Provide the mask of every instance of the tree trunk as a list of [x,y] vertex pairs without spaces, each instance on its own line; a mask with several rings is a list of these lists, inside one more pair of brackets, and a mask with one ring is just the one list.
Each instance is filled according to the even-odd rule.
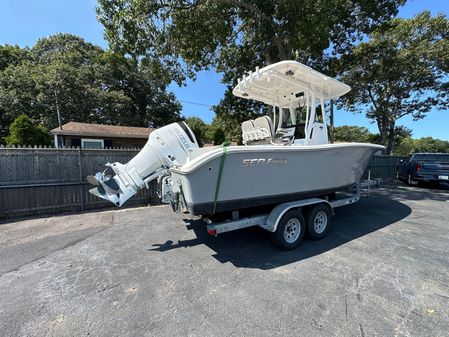
[[381,144],[385,146],[387,146],[388,140],[389,130],[385,113],[381,112],[379,112],[378,114],[377,112],[376,120],[378,127],[379,133],[381,137]]
[[388,141],[387,142],[388,136],[388,129],[387,131],[386,127],[382,126],[383,127],[379,128],[379,132],[381,137],[381,144],[385,146],[387,145]]
[[396,122],[392,121],[389,127],[388,134],[388,142],[386,150],[386,154],[389,155],[390,155],[393,153],[394,149],[394,144],[395,138],[394,140],[395,132],[395,123]]

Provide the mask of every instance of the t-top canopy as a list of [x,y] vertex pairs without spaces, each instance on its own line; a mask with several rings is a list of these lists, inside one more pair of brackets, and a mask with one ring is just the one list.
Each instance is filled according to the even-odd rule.
[[309,91],[314,95],[316,99],[322,99],[327,100],[344,95],[351,90],[350,86],[338,81],[296,61],[282,61],[265,67],[261,69],[257,68],[255,72],[250,72],[238,81],[238,85],[233,90],[234,95],[240,97],[260,101],[271,105],[284,106],[298,100],[302,92]]

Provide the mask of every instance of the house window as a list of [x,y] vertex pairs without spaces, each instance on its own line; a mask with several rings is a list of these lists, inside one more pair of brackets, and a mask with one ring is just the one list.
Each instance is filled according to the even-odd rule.
[[103,149],[104,147],[104,141],[101,139],[81,139],[81,142],[82,148],[88,148],[99,149]]

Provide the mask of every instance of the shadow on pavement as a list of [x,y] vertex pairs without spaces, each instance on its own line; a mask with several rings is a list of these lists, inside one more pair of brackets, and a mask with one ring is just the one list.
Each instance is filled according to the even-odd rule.
[[399,181],[395,181],[397,182],[392,182],[390,186],[388,186],[388,190],[384,192],[386,196],[388,194],[389,196],[406,200],[427,200],[444,201],[449,200],[449,184],[430,184],[428,183],[421,186],[411,186]]
[[291,251],[282,251],[271,244],[268,232],[256,227],[225,233],[215,237],[210,236],[206,231],[205,224],[200,220],[184,220],[188,223],[187,227],[195,232],[196,238],[188,240],[182,240],[177,242],[169,241],[162,244],[157,244],[148,250],[164,252],[173,249],[190,247],[198,245],[206,245],[215,252],[214,257],[222,263],[229,262],[238,267],[266,269],[274,268],[312,257],[340,246],[348,242],[390,225],[406,217],[411,213],[411,209],[402,203],[385,196],[374,195],[362,198],[358,203],[346,207],[336,208],[332,223],[332,227],[326,237],[318,242],[305,238],[299,247]]

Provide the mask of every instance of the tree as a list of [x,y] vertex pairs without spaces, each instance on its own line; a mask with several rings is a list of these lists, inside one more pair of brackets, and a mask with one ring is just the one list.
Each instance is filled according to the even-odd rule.
[[440,153],[449,153],[449,142],[438,139],[434,139],[431,137],[426,137],[418,139],[405,138],[400,142],[398,142],[397,151],[396,149],[395,154],[402,155],[406,155],[419,152]]
[[[339,142],[362,142],[378,144],[382,144],[382,140],[380,134],[375,134],[371,133],[368,129],[364,127],[354,126],[349,126],[345,125],[343,126],[335,127],[335,140]],[[396,127],[395,134],[395,143],[400,143],[407,139],[411,139],[412,134],[412,130],[402,126],[398,126],[400,127]],[[396,150],[394,154],[397,154]]]
[[38,106],[34,111],[44,123],[50,127],[58,126],[58,109],[61,113],[63,122],[74,120],[89,122],[97,121],[98,94],[102,91],[96,92],[95,74],[93,70],[96,59],[102,55],[102,49],[87,42],[80,37],[68,34],[57,34],[47,38],[39,39],[35,46],[31,49],[36,73],[34,78],[38,92]]
[[[105,96],[102,100],[102,106],[106,108],[113,103],[110,109],[106,109],[104,115],[108,123],[133,126],[149,126],[155,128],[160,127],[173,122],[181,120],[180,110],[181,106],[173,93],[167,91],[167,84],[149,67],[142,62],[137,62],[127,57],[109,51],[102,54],[101,66],[98,66],[97,74],[97,78],[100,83],[108,88],[108,92],[114,93],[117,98]],[[122,100],[120,95],[126,99]]]
[[19,46],[5,45],[0,45],[0,71],[4,70],[7,67],[11,65],[16,65],[30,58],[29,48],[20,48]]
[[9,129],[10,130],[9,134],[6,138],[6,143],[9,145],[29,145],[33,146],[37,145],[46,146],[51,144],[51,136],[47,129],[41,125],[36,123],[29,117],[25,114],[20,114],[14,121],[10,126]]
[[213,107],[219,109],[211,124],[209,129],[208,138],[214,140],[217,131],[219,135],[223,132],[224,136],[223,140],[220,144],[225,140],[237,143],[242,144],[241,124],[236,116],[221,112],[221,106],[216,106],[218,107]]
[[108,51],[87,42],[81,38],[70,34],[58,34],[39,40],[32,49],[7,46],[0,47],[0,138],[8,133],[8,127],[21,112],[50,129],[58,126],[58,109],[63,123],[72,121],[134,126],[157,127],[179,120],[181,107],[172,93],[167,92],[167,84],[143,62]]
[[10,125],[22,112],[39,121],[39,114],[33,112],[38,105],[37,102],[37,97],[38,93],[36,89],[36,84],[34,80],[36,70],[29,61],[24,61],[23,63],[6,67],[3,71],[0,71],[0,139],[8,134]]
[[[270,63],[286,59],[299,58],[304,61],[320,55],[332,42],[334,50],[338,52],[345,49],[353,40],[360,39],[363,33],[369,32],[380,23],[396,15],[399,6],[403,4],[404,0],[387,0],[375,2],[367,0],[347,1],[330,0],[325,2],[318,2],[309,0],[299,1],[222,0],[217,1],[197,0],[99,0],[97,11],[99,21],[104,25],[106,38],[113,50],[136,58],[143,57],[149,62],[156,62],[171,74],[170,79],[175,79],[180,83],[193,70],[219,64],[234,63],[238,59],[250,56],[243,65],[251,61],[260,61]],[[187,67],[183,69],[178,56],[181,56]]]
[[[397,145],[394,152],[395,155],[406,155],[417,152],[444,153],[449,153],[449,142],[438,139],[434,139],[431,137],[416,139],[411,138],[412,134],[411,130],[405,127],[401,126],[396,128],[395,133],[395,142]],[[380,134],[372,134],[366,127],[348,126],[343,126],[335,127],[335,137],[337,141],[350,142],[364,142],[381,144],[382,140]]]
[[185,121],[195,135],[195,137],[200,147],[202,147],[204,143],[208,143],[212,140],[208,136],[209,126],[203,121],[199,118],[197,117],[188,117]]
[[224,130],[220,128],[216,128],[214,132],[214,136],[213,143],[215,145],[220,145],[224,143],[226,139],[226,136]]
[[237,78],[249,69],[287,59],[294,59],[322,69],[325,63],[324,52],[331,46],[335,56],[344,53],[348,48],[374,29],[397,14],[398,9],[406,0],[388,0],[378,1],[366,0],[344,1],[337,0],[319,1],[309,0],[293,1],[229,0],[208,1],[204,0],[99,0],[97,10],[98,18],[105,28],[105,36],[112,50],[122,55],[129,55],[134,59],[142,59],[154,69],[168,82],[172,80],[182,85],[187,77],[194,77],[195,71],[214,67],[224,74],[222,81],[228,86],[223,100],[215,110],[218,115],[232,116],[238,124],[255,114],[263,112],[261,105],[254,102],[233,97],[231,91],[237,82]]
[[394,151],[395,135],[398,120],[404,116],[411,115],[415,121],[424,118],[427,112],[434,108],[440,109],[449,107],[448,92],[449,84],[448,80],[449,64],[449,21],[443,14],[432,18],[429,12],[424,12],[411,19],[393,19],[387,25],[374,30],[369,35],[369,41],[361,43],[354,47],[351,54],[342,58],[342,80],[352,86],[352,91],[343,98],[343,104],[347,105],[351,111],[366,110],[366,116],[376,122],[379,130],[382,144],[386,145],[388,155]]
[[364,127],[353,126],[349,126],[343,125],[345,126],[334,127],[334,136],[336,141],[345,142],[369,142],[371,134],[368,129]]

